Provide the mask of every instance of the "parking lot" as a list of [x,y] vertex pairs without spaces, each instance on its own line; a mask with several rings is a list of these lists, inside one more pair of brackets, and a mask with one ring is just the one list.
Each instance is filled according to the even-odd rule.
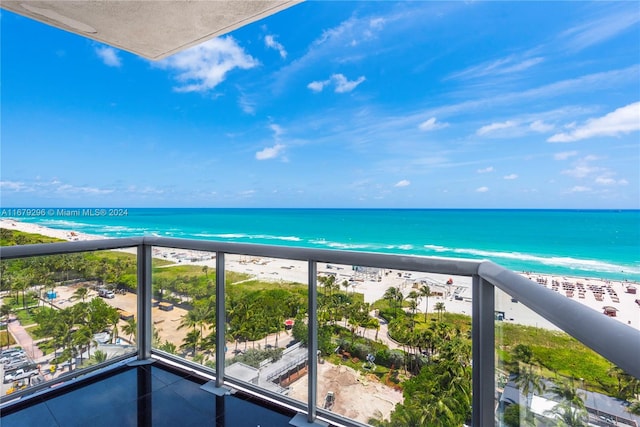
[[2,384],[0,388],[0,392],[5,395],[7,391],[14,386],[22,387],[28,385],[32,377],[40,375],[37,366],[30,357],[26,353],[24,349],[17,348],[0,351],[0,378],[2,378]]

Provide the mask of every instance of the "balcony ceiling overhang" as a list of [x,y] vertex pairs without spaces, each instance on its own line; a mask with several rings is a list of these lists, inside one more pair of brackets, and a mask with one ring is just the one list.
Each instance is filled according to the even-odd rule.
[[13,1],[1,0],[0,7],[16,13],[70,32],[81,35],[152,60],[160,59],[210,39],[224,34],[297,4],[300,0],[247,1],[243,0],[167,1],[121,1],[99,0],[67,1],[54,0],[36,1]]

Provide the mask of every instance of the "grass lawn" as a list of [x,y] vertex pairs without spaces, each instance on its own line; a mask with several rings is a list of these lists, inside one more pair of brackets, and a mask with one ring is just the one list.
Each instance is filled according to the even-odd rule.
[[5,329],[5,330],[0,331],[0,349],[4,347],[5,347],[16,344],[15,340],[14,340],[12,335]]
[[[206,275],[202,270],[202,266],[188,265],[181,265],[155,266],[154,263],[153,276],[159,278],[164,278],[170,280],[180,277],[197,277],[203,280],[207,280],[215,282],[215,269],[209,268]],[[244,273],[238,273],[230,271],[225,271],[225,283],[229,284],[248,279],[252,276]]]
[[37,309],[37,307],[33,307],[32,306],[31,311],[27,310],[20,310],[14,311],[14,315],[18,318],[20,322],[23,327],[24,327],[36,324],[35,323],[32,316],[32,310]]
[[496,330],[497,343],[502,351],[506,363],[510,362],[510,350],[518,344],[529,345],[533,352],[533,360],[542,367],[544,376],[553,377],[556,373],[563,376],[572,377],[577,379],[582,378],[590,390],[604,391],[604,386],[615,386],[616,380],[608,375],[608,371],[612,365],[607,360],[565,333],[538,328],[505,323],[500,325]]

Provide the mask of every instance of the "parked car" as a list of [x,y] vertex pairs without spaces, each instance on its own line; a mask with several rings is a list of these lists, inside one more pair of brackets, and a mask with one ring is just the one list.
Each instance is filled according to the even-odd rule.
[[115,296],[114,292],[110,290],[102,288],[98,291],[99,296],[104,298],[113,299]]
[[19,363],[23,362],[27,360],[27,358],[26,354],[21,354],[13,356],[6,358],[2,359],[2,364],[6,366],[7,365]]
[[18,348],[14,348],[10,349],[4,350],[0,352],[0,358],[8,357],[13,355],[23,353],[25,352],[24,349]]
[[4,365],[5,372],[6,371],[10,371],[22,368],[24,368],[30,365],[32,363],[28,360],[26,359],[18,361],[14,361]]
[[16,371],[5,374],[4,381],[4,383],[6,383],[14,381],[14,379],[20,375],[24,374],[24,370],[22,369],[21,369],[16,370]]

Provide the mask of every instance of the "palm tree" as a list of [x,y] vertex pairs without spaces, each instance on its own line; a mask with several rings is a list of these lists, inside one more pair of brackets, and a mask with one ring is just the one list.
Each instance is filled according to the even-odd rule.
[[412,312],[411,325],[412,332],[415,326],[415,315],[417,308],[418,304],[416,300],[415,299],[411,299],[409,302],[409,308]]
[[430,287],[427,285],[422,285],[419,289],[418,293],[421,297],[425,297],[425,305],[424,318],[425,324],[427,321],[428,303],[428,299],[431,294]]
[[197,327],[199,320],[198,313],[192,309],[185,313],[181,318],[180,324],[178,325],[177,329],[185,328],[191,328],[195,329]]
[[125,334],[129,336],[129,341],[133,343],[136,341],[134,339],[132,342],[132,337],[136,334],[137,330],[137,324],[136,319],[132,318],[128,320],[127,320],[125,325],[123,326],[122,331]]
[[418,299],[420,298],[419,293],[413,290],[408,294],[407,298],[409,301],[409,307],[412,313],[412,325],[415,325],[415,315],[418,305]]
[[119,331],[118,330],[118,324],[120,319],[119,314],[118,312],[114,310],[113,312],[109,313],[109,315],[108,319],[109,323],[112,327],[112,338],[114,343],[116,343],[118,338]]
[[443,302],[439,302],[435,304],[434,308],[438,313],[438,319],[441,323],[442,319],[442,315],[445,310],[446,312],[445,305]]
[[564,426],[574,426],[578,427],[587,426],[588,416],[582,395],[576,389],[573,378],[569,380],[560,382],[560,384],[556,384],[551,388],[551,392],[561,400],[549,412],[551,414],[556,415],[557,425]]
[[520,388],[523,395],[527,396],[527,404],[525,407],[525,418],[529,418],[530,414],[531,400],[535,391],[539,394],[544,392],[546,388],[541,375],[536,371],[534,371],[533,365],[524,365],[519,368],[514,381]]
[[165,341],[162,345],[158,346],[158,350],[164,351],[171,354],[176,354],[176,344],[172,343],[167,340],[165,340]]
[[88,358],[90,356],[90,346],[93,341],[93,336],[90,329],[86,326],[82,326],[73,333],[73,341],[74,345],[79,347],[80,361],[80,365],[82,365],[83,355],[83,350],[86,346],[89,350]]
[[7,320],[9,316],[12,312],[12,308],[10,305],[6,304],[2,304],[0,307],[0,316],[1,318],[5,318],[6,316]]
[[194,329],[187,333],[187,334],[183,340],[183,344],[180,348],[188,349],[192,349],[194,358],[197,354],[197,347],[200,341],[201,335],[199,330]]
[[397,316],[397,305],[403,301],[403,295],[398,287],[389,287],[385,292],[382,299],[388,300],[394,309],[394,317]]
[[107,354],[104,352],[100,350],[96,350],[94,353],[93,358],[96,362],[97,363],[101,363],[107,360]]
[[512,360],[516,362],[522,362],[520,363],[530,364],[533,357],[533,351],[529,345],[522,344],[518,344],[512,349],[511,354]]
[[82,300],[83,303],[88,293],[88,289],[85,287],[80,287],[74,292],[74,296],[77,298]]
[[342,283],[342,285],[345,289],[345,293],[349,294],[348,293],[348,289],[350,285],[350,283],[346,280],[345,279]]
[[614,365],[612,365],[607,372],[608,376],[615,378],[617,379],[616,397],[627,400],[635,398],[640,388],[640,380],[630,375],[622,369]]

